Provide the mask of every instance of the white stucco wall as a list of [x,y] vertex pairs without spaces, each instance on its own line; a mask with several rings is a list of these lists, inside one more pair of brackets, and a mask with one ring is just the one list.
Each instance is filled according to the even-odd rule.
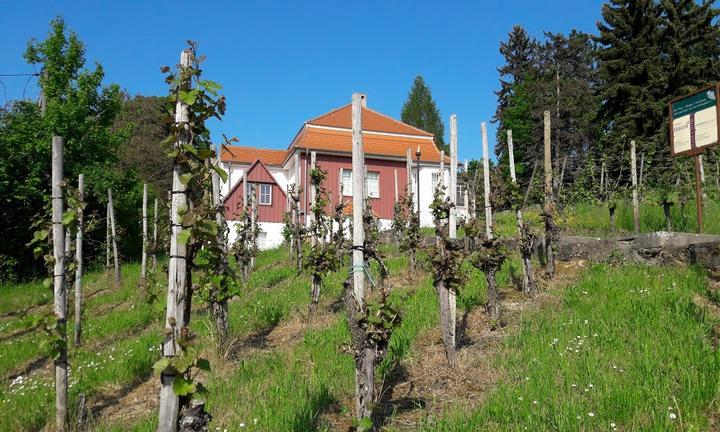
[[[258,249],[263,250],[272,249],[278,247],[283,243],[284,239],[282,235],[283,223],[258,222],[259,225],[262,232],[258,238]],[[229,244],[231,245],[237,240],[237,229],[238,221],[228,221],[229,230],[230,230],[228,237]]]

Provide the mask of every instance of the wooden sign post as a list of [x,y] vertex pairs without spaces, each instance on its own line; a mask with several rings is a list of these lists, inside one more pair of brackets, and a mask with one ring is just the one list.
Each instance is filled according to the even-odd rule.
[[669,104],[669,124],[671,152],[673,157],[682,156],[694,156],[695,162],[696,192],[697,224],[697,232],[702,233],[702,196],[700,156],[707,148],[717,145],[720,134],[720,108],[718,99],[720,95],[720,84],[716,84],[688,95],[672,100]]

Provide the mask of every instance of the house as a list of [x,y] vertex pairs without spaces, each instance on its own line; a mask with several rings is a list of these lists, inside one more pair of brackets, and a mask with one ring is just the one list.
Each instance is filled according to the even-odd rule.
[[[226,209],[226,218],[230,227],[230,242],[235,241],[235,228],[246,191],[242,178],[246,178],[250,190],[255,190],[258,213],[258,221],[263,232],[258,240],[260,249],[275,248],[282,243],[283,216],[288,207],[287,192],[289,185],[296,184],[302,186],[303,194],[300,201],[301,212],[304,212],[307,224],[310,203],[309,178],[311,152],[315,152],[317,166],[327,172],[325,187],[335,200],[342,186],[343,200],[352,199],[352,159],[351,103],[305,122],[285,151],[237,146],[226,146],[221,153],[221,162],[229,177],[221,188]],[[374,212],[379,216],[382,229],[390,228],[396,196],[405,193],[407,182],[407,154],[412,158],[412,194],[417,195],[417,177],[418,167],[416,153],[419,149],[420,216],[421,226],[432,226],[433,222],[429,207],[433,198],[433,192],[441,177],[441,153],[435,145],[433,135],[368,108],[363,97],[362,116],[362,131],[367,177],[367,190]],[[459,219],[466,214],[464,194],[460,188],[457,198]],[[449,158],[444,157],[444,184],[449,185]]]

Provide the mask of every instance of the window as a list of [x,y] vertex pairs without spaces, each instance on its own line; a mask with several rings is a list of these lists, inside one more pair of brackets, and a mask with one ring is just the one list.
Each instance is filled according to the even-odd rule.
[[352,170],[341,169],[342,177],[342,187],[343,191],[342,192],[344,196],[352,196]]
[[465,200],[465,187],[462,183],[457,185],[456,194],[457,192],[456,198],[456,202],[458,206],[463,207],[466,205]]
[[259,189],[259,205],[272,205],[272,184],[267,184],[261,183]]
[[[366,177],[366,182],[365,186],[368,196],[372,198],[380,198],[379,185],[379,172],[367,172]],[[342,180],[343,196],[352,196],[353,182],[352,170],[342,169]]]
[[368,196],[372,198],[379,198],[380,194],[379,189],[379,172],[367,172],[366,179],[366,188]]
[[440,175],[441,175],[439,171],[434,171],[436,172],[432,172],[432,188],[433,194],[437,187],[440,182]]

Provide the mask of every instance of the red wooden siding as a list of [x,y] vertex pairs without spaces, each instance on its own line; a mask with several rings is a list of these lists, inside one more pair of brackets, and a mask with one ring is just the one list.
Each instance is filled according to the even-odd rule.
[[[405,161],[395,161],[371,159],[367,158],[365,161],[368,172],[379,172],[379,186],[380,198],[371,198],[372,210],[382,219],[392,219],[395,200],[394,189],[394,173],[397,169],[398,185],[398,192],[401,197],[407,182]],[[352,162],[351,157],[317,154],[316,159],[317,165],[327,172],[325,187],[331,194],[333,202],[337,202],[337,196],[339,189],[340,169],[352,170]],[[301,156],[301,181],[306,182],[305,172],[309,167],[309,154],[306,160],[304,152]],[[305,188],[305,198],[309,209],[309,184]],[[345,196],[344,201],[352,199]],[[352,192],[343,191],[347,194]]]
[[[272,185],[272,196],[271,205],[259,205],[259,187],[256,188],[256,200],[258,212],[258,222],[264,222],[283,223],[283,216],[286,211],[287,201],[286,195],[276,182],[274,178],[267,170],[263,164],[258,161],[248,171],[247,176],[250,187],[254,183],[263,183]],[[241,178],[225,201],[225,216],[227,220],[239,220],[242,212],[243,192],[243,182]],[[249,187],[248,193],[252,193]]]

